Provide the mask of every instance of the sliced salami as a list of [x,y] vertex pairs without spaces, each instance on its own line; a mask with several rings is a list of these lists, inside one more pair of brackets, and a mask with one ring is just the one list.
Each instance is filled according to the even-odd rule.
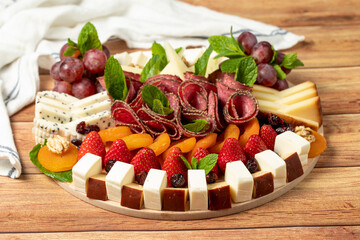
[[126,126],[130,127],[134,132],[139,133],[143,133],[145,132],[145,128],[143,124],[140,120],[138,116],[133,110],[126,102],[118,100],[115,100],[111,107],[111,114],[117,125]]
[[179,77],[171,75],[164,74],[160,74],[149,78],[145,83],[146,85],[149,84],[153,85],[157,87],[164,93],[170,93],[177,94],[178,92],[179,85],[183,82],[182,81]]
[[219,132],[226,127],[226,124],[223,118],[223,114],[220,114],[219,112],[218,101],[218,97],[216,93],[212,91],[209,93],[208,100],[208,115],[214,119],[215,119],[216,127],[215,131]]
[[[192,112],[180,112],[182,113],[178,115],[178,126],[183,135],[187,137],[202,137],[207,135],[215,131],[216,127],[215,120],[204,112],[202,111],[194,111]],[[207,121],[208,122],[207,126],[204,127],[204,129],[198,132],[194,132],[190,131],[184,127],[184,124],[189,123],[193,121],[198,119],[202,119]]]
[[234,92],[230,97],[229,97],[223,110],[224,114],[224,117],[227,123],[240,124],[249,121],[255,117],[259,111],[257,101],[255,97],[249,92],[247,91],[242,90]]

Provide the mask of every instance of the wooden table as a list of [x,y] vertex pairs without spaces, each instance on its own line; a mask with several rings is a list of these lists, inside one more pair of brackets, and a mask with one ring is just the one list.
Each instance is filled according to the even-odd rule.
[[[34,104],[27,107],[11,118],[15,140],[23,165],[23,173],[18,181],[0,176],[0,226],[1,238],[15,238],[38,239],[51,238],[92,239],[127,238],[139,239],[152,238],[162,238],[185,239],[189,237],[198,238],[232,238],[236,239],[267,238],[309,238],[360,239],[360,233],[360,96],[360,0],[304,1],[237,1],[193,0],[185,0],[192,4],[206,6],[214,10],[249,18],[282,27],[297,34],[306,36],[306,40],[286,52],[296,51],[305,64],[304,68],[293,70],[288,79],[296,84],[308,80],[315,81],[321,98],[324,123],[324,131],[328,144],[327,150],[322,154],[316,166],[308,177],[295,188],[276,200],[257,208],[229,216],[205,220],[176,222],[148,220],[125,216],[106,211],[87,204],[67,193],[49,178],[39,172],[30,162],[28,154],[35,143],[31,131],[34,114]],[[51,89],[53,84],[47,72],[40,76],[41,80],[41,90]],[[113,53],[127,49],[123,42],[107,42]]]

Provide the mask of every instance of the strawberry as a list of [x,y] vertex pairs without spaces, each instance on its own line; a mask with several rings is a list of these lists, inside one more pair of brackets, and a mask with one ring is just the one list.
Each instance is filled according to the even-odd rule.
[[265,143],[262,138],[258,135],[251,135],[248,140],[244,147],[244,150],[246,155],[248,159],[254,158],[255,154],[259,153],[268,149]]
[[[200,147],[198,148],[197,148],[195,152],[193,157],[197,158],[199,161],[204,157],[210,154],[210,152],[206,149]],[[211,171],[213,171],[218,177],[219,175],[219,171],[218,164],[215,164],[215,165]]]
[[95,155],[100,156],[103,160],[106,152],[105,147],[100,136],[97,131],[92,131],[87,135],[82,143],[78,152],[77,160],[79,160],[87,153],[91,153]]
[[269,149],[273,151],[274,150],[275,140],[275,139],[277,135],[276,131],[269,125],[263,125],[260,130],[260,135],[264,142],[268,148]]
[[226,165],[228,162],[236,161],[240,160],[245,164],[247,160],[243,150],[240,145],[240,144],[236,138],[229,138],[225,140],[223,147],[222,147],[218,156],[218,163],[220,170],[224,173],[225,173]]
[[142,148],[142,149],[138,151],[136,155],[131,160],[130,164],[134,165],[135,175],[136,175],[142,171],[145,171],[147,174],[151,168],[160,169],[160,164],[155,153],[152,149],[148,148]]
[[103,162],[103,167],[105,167],[107,162],[110,160],[114,160],[124,162],[129,164],[132,158],[132,157],[131,153],[127,147],[125,142],[121,139],[116,139],[112,144],[110,148],[107,152],[105,156],[105,158]]
[[162,170],[165,170],[167,174],[168,184],[169,187],[172,187],[170,179],[172,175],[177,174],[181,174],[184,176],[186,183],[187,181],[187,172],[188,170],[180,156],[181,155],[183,155],[179,147],[173,147],[170,151],[166,158],[162,167]]

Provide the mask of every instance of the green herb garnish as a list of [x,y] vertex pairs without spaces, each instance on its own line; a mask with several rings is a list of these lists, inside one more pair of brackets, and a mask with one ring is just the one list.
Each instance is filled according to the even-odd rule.
[[218,158],[218,154],[209,154],[201,159],[199,162],[194,156],[191,160],[191,166],[190,164],[184,156],[180,155],[181,158],[188,169],[204,169],[205,171],[205,175],[207,175],[213,168],[217,162]]
[[195,70],[194,74],[196,75],[205,76],[208,62],[211,54],[213,50],[211,44],[202,55],[196,62],[194,68],[195,66]]
[[144,82],[149,78],[160,73],[165,67],[168,64],[165,49],[159,44],[155,42],[154,42],[152,46],[152,57],[146,64],[141,73],[141,77],[139,81]]
[[128,91],[124,74],[120,64],[112,55],[107,61],[104,72],[105,82],[106,88],[110,96],[115,100],[125,100],[125,99],[127,95]]
[[184,125],[184,129],[185,128],[190,131],[193,132],[199,132],[203,130],[208,123],[206,120],[202,119],[197,119],[189,123]]
[[166,115],[167,115],[173,112],[173,111],[169,106],[169,101],[165,94],[158,88],[156,86],[152,85],[145,85],[142,91],[142,98],[145,103],[155,112],[159,114]]
[[298,59],[297,58],[297,53],[295,52],[288,54],[285,55],[281,64],[279,65],[288,69],[292,69],[300,66],[304,66],[304,64]]
[[[30,159],[35,166],[42,172],[46,175],[62,182],[72,182],[72,170],[61,172],[53,172],[46,169],[41,165],[38,159],[38,153],[42,146],[41,144],[36,144],[30,152],[29,155]],[[45,142],[43,146],[46,145],[46,142]]]
[[286,78],[286,74],[281,68],[278,64],[273,64],[275,65],[272,65],[277,73],[277,78],[281,80],[284,80]]

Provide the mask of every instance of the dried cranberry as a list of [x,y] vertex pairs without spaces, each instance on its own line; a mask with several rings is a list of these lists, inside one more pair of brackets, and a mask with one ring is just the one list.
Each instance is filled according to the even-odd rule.
[[87,134],[91,132],[92,131],[94,131],[99,132],[100,130],[100,128],[96,125],[87,125],[85,128],[85,133]]
[[280,134],[285,132],[287,128],[288,127],[277,127],[275,130],[277,134]]
[[181,174],[175,174],[171,176],[170,179],[171,184],[174,188],[178,188],[185,187],[186,181],[185,182],[185,177]]
[[251,172],[249,173],[254,173],[256,172],[258,168],[258,164],[255,158],[251,158],[247,160],[246,165],[247,169]]
[[82,142],[81,140],[77,139],[73,139],[72,138],[71,143],[77,147],[78,148],[81,146]]
[[86,133],[85,129],[86,127],[86,123],[84,121],[80,122],[79,124],[77,124],[76,128],[76,132],[78,132],[80,134],[84,134]]
[[112,160],[114,159],[110,160],[106,162],[105,171],[108,172],[110,171],[113,166],[116,162],[116,160]]
[[206,180],[208,184],[213,183],[215,183],[218,178],[217,174],[212,171],[210,171],[206,176]]
[[142,171],[137,174],[136,175],[136,181],[139,183],[137,184],[143,185],[147,176],[147,172],[146,171]]
[[274,127],[282,127],[287,125],[286,121],[275,114],[271,113],[270,113],[268,117],[268,121],[271,126]]

